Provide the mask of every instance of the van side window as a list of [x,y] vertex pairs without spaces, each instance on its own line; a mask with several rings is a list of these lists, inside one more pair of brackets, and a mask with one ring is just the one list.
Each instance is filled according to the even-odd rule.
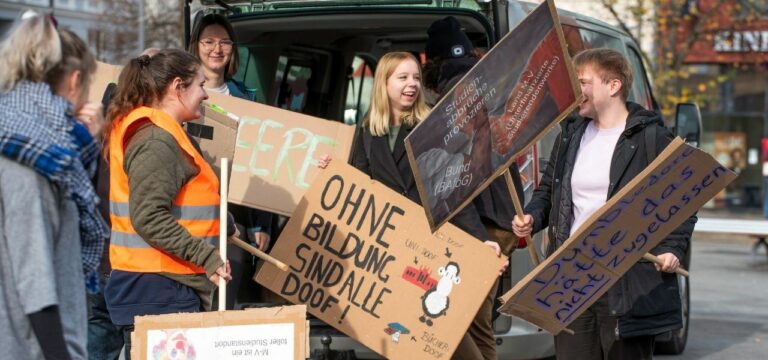
[[651,98],[649,86],[647,80],[647,76],[644,69],[641,57],[633,47],[628,47],[628,58],[632,67],[633,77],[633,82],[630,96],[630,100],[634,101],[649,110],[653,110],[653,103]]
[[312,69],[310,64],[283,56],[279,56],[278,67],[273,84],[272,98],[269,105],[297,112],[304,112],[304,108],[306,104],[309,90],[308,82],[312,76]]
[[622,50],[624,46],[620,39],[612,36],[591,30],[581,28],[581,37],[586,49],[597,48],[610,48],[615,49],[623,53],[626,52]]
[[345,108],[344,113],[344,122],[347,124],[356,124],[361,121],[369,109],[371,100],[374,75],[373,67],[360,56],[355,56],[351,68],[349,69],[347,83]]
[[264,83],[265,79],[260,76],[262,72],[261,68],[264,66],[263,62],[259,61],[259,57],[254,55],[259,53],[259,48],[240,46],[238,48],[239,63],[240,65],[237,72],[234,76],[235,79],[243,83],[249,96],[255,101],[261,103],[266,103],[267,92],[264,90],[267,88]]

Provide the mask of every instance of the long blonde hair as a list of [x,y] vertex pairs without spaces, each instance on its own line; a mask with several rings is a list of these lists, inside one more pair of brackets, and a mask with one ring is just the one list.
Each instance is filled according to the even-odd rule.
[[14,89],[18,83],[24,80],[35,82],[41,82],[45,80],[46,74],[62,60],[62,48],[59,35],[52,21],[45,15],[27,12],[17,21],[12,29],[6,34],[6,38],[0,44],[0,93],[5,93]]
[[[364,121],[364,124],[374,136],[383,136],[389,133],[389,128],[392,115],[390,107],[390,103],[387,91],[387,81],[397,68],[403,61],[410,60],[416,62],[421,76],[421,67],[419,61],[411,54],[407,52],[392,52],[384,55],[380,60],[375,71],[372,100],[369,112]],[[416,99],[410,111],[403,114],[403,123],[409,126],[415,126],[428,115],[429,109],[425,102],[423,94],[423,84],[417,94]]]

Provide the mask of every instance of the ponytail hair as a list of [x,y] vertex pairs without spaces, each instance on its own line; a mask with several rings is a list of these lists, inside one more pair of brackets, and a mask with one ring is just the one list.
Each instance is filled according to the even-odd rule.
[[108,107],[105,132],[104,146],[105,156],[108,150],[108,140],[111,130],[119,121],[130,113],[133,109],[144,106],[152,107],[158,104],[165,96],[174,80],[179,77],[182,81],[182,87],[186,88],[191,85],[201,66],[201,62],[191,54],[177,49],[165,49],[157,52],[153,55],[144,55],[131,59],[121,72],[118,81],[117,88]]
[[88,96],[88,92],[92,76],[95,71],[97,66],[95,57],[89,50],[86,44],[74,33],[68,30],[63,29],[58,31],[61,45],[61,61],[56,64],[51,70],[46,73],[44,81],[50,85],[53,92],[60,88],[61,84],[68,74],[75,70],[80,71],[80,77],[78,86],[79,104],[83,103]]
[[6,93],[14,89],[17,84],[24,80],[39,82],[46,80],[46,74],[62,60],[62,47],[59,34],[52,20],[48,16],[27,12],[17,22],[0,44],[0,93]]

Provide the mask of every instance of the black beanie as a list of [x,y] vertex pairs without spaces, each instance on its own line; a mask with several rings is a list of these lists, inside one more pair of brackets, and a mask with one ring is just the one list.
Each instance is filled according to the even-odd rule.
[[428,37],[427,43],[425,48],[426,58],[429,60],[438,57],[445,59],[452,58],[460,58],[465,56],[473,49],[472,44],[467,36],[462,29],[460,24],[452,15],[431,24],[427,31]]

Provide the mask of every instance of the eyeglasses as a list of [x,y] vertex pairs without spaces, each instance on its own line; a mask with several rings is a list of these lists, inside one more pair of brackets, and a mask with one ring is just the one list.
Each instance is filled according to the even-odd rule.
[[200,45],[201,44],[204,51],[213,51],[218,44],[222,51],[229,51],[233,49],[234,42],[230,40],[221,40],[217,41],[213,39],[207,38],[209,39],[204,39],[200,41]]

